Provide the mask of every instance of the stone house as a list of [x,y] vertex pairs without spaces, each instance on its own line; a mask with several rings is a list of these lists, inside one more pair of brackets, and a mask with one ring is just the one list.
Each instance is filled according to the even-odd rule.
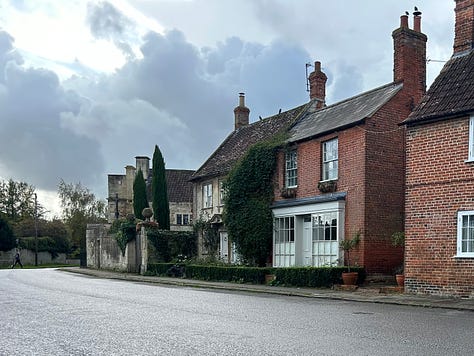
[[[136,173],[139,168],[143,173],[147,188],[148,199],[151,207],[151,189],[152,171],[150,168],[150,158],[145,156],[136,156],[136,167],[130,165],[126,166],[124,175],[108,174],[108,210],[109,214],[108,219],[110,223],[117,218],[125,217],[129,214],[133,214],[133,184]],[[194,172],[193,170],[186,170],[166,169],[165,173],[167,184],[167,188],[170,212],[170,230],[175,231],[192,231],[193,212],[192,201],[192,185],[188,180]]]
[[344,256],[338,245],[344,239],[360,236],[360,243],[352,254],[352,262],[365,267],[369,274],[392,274],[395,268],[403,263],[403,251],[391,245],[391,234],[404,229],[404,188],[405,178],[404,127],[399,125],[409,114],[425,92],[426,84],[426,35],[421,32],[421,16],[417,11],[413,18],[413,29],[409,28],[407,15],[401,16],[400,27],[393,31],[394,55],[393,82],[355,96],[329,106],[324,105],[326,76],[321,72],[320,63],[316,62],[314,71],[309,77],[311,99],[317,103],[317,109],[307,111],[291,128],[287,147],[279,155],[274,202],[272,207],[275,220],[273,247],[273,266],[325,266],[343,264]]
[[474,298],[474,97],[474,0],[455,0],[455,32],[453,56],[446,64],[420,103],[404,122],[407,129],[406,179],[405,268],[405,288],[407,292],[467,297]]
[[[234,130],[192,176],[190,180],[193,184],[193,209],[197,219],[210,223],[218,240],[219,259],[228,262],[235,262],[237,257],[233,246],[228,238],[226,229],[222,222],[223,202],[223,194],[222,185],[225,178],[235,163],[243,156],[250,146],[257,143],[270,138],[277,133],[287,129],[292,122],[306,109],[307,104],[252,123],[249,123],[249,115],[250,111],[245,105],[244,93],[239,94],[239,104],[234,110]],[[201,232],[198,237],[198,255],[203,258],[209,254]]]

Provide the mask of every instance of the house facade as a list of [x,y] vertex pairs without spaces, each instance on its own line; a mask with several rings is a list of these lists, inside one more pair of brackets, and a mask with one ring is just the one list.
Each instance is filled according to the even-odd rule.
[[[124,218],[129,214],[133,214],[133,183],[138,170],[142,170],[146,184],[149,203],[151,208],[151,189],[152,171],[150,168],[150,158],[145,156],[136,156],[136,166],[129,165],[125,166],[125,175],[108,175],[108,220],[111,224],[116,218]],[[193,170],[184,170],[166,169],[165,173],[170,213],[170,231],[191,231],[193,219],[192,192],[192,184],[188,181],[194,172]]]
[[405,122],[407,130],[406,183],[406,217],[405,232],[406,236],[405,277],[405,288],[407,292],[443,295],[451,295],[474,298],[474,49],[474,0],[455,0],[455,32],[453,56],[446,64],[422,100]]
[[248,123],[250,110],[245,106],[245,94],[239,93],[239,104],[234,110],[234,129],[215,151],[192,176],[190,180],[193,184],[193,209],[196,221],[201,221],[209,224],[209,230],[205,232],[201,231],[198,237],[198,256],[203,257],[209,256],[211,250],[208,245],[216,242],[218,258],[226,262],[232,263],[238,261],[234,246],[228,237],[227,231],[222,221],[223,203],[223,182],[235,163],[245,154],[250,146],[257,143],[270,138],[277,133],[287,129],[292,122],[306,109],[307,104],[252,123]]
[[393,82],[329,106],[325,106],[325,75],[321,71],[320,63],[316,62],[309,78],[311,101],[316,104],[298,119],[289,130],[290,138],[279,156],[274,202],[272,206],[275,222],[273,245],[273,267],[297,266],[325,266],[347,264],[339,245],[342,240],[360,236],[360,243],[352,254],[351,263],[365,267],[369,274],[390,274],[403,262],[403,250],[392,247],[390,237],[395,232],[404,230],[404,161],[404,127],[399,125],[408,115],[425,92],[426,64],[426,37],[421,31],[421,17],[417,12],[413,18],[413,29],[409,28],[407,15],[401,16],[400,27],[393,31],[394,53],[394,77]]

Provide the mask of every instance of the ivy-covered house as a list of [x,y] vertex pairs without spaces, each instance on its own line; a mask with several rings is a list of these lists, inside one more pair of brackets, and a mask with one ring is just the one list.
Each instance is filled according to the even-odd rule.
[[406,215],[405,231],[406,235],[405,286],[407,292],[445,295],[474,298],[474,99],[474,0],[456,0],[454,50],[453,56],[446,64],[420,103],[404,122],[407,128]]
[[252,145],[270,138],[278,133],[286,130],[292,122],[308,108],[308,104],[286,111],[282,112],[270,117],[261,119],[253,123],[249,123],[249,116],[250,110],[246,107],[244,93],[239,94],[239,104],[234,110],[234,129],[213,153],[191,177],[190,180],[193,184],[193,210],[195,214],[195,221],[206,228],[200,230],[198,238],[198,255],[204,258],[215,250],[221,260],[228,262],[235,262],[237,258],[234,245],[229,240],[227,230],[222,221],[222,216],[224,205],[222,188],[224,180],[234,165],[248,150]]
[[[425,92],[426,60],[425,54],[427,37],[421,31],[421,18],[418,12],[414,14],[414,29],[409,28],[407,15],[401,16],[400,27],[393,31],[394,51],[393,81],[387,84],[337,103],[307,112],[291,127],[286,148],[280,152],[276,177],[275,200],[272,207],[275,220],[273,247],[273,266],[330,266],[344,263],[344,256],[339,246],[342,240],[360,236],[360,243],[351,254],[352,260],[371,274],[390,274],[403,260],[403,250],[392,247],[390,235],[404,229],[404,182],[405,136],[404,127],[399,125],[409,114]],[[310,75],[311,99],[324,103],[326,76],[321,72],[320,63],[315,63],[315,71]]]

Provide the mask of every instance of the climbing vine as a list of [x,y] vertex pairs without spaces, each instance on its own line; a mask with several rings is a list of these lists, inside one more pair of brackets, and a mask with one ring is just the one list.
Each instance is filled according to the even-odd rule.
[[121,251],[123,256],[125,255],[126,247],[129,242],[133,241],[136,237],[136,221],[134,217],[129,217],[125,219],[118,219],[113,222],[109,232],[114,236]]
[[224,184],[225,194],[225,202],[223,218],[227,228],[230,240],[234,242],[242,260],[246,263],[252,265],[265,266],[272,247],[273,217],[270,205],[273,199],[274,189],[274,177],[276,166],[277,150],[285,143],[286,135],[280,134],[269,140],[252,146],[240,161],[233,168]]
[[208,253],[211,257],[216,259],[219,246],[219,236],[217,228],[213,227],[210,221],[206,220],[201,217],[193,224],[193,229],[196,234],[201,234],[204,248],[208,251]]

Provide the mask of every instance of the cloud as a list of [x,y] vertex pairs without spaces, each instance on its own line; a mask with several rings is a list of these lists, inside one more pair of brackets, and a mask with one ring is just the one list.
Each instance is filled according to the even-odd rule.
[[[68,181],[81,179],[85,183],[95,183],[101,159],[94,154],[98,147],[97,143],[85,137],[64,129],[60,126],[60,113],[65,112],[78,112],[79,106],[76,95],[63,89],[56,74],[50,71],[43,69],[24,68],[18,64],[22,61],[15,55],[12,59],[1,62],[0,72],[4,73],[0,87],[0,122],[2,129],[0,133],[0,144],[2,175],[5,179],[11,177],[45,189],[55,189],[59,179],[63,178]],[[2,33],[0,37],[3,43],[1,47],[0,58],[8,58],[13,49],[13,38]],[[5,38],[10,39],[10,46],[5,46]]]
[[135,57],[134,51],[129,43],[137,35],[135,26],[133,21],[128,18],[115,7],[107,1],[103,1],[98,3],[88,3],[87,12],[86,22],[90,25],[90,30],[93,36],[99,39],[103,39],[111,41],[122,51],[126,58],[131,59]]

